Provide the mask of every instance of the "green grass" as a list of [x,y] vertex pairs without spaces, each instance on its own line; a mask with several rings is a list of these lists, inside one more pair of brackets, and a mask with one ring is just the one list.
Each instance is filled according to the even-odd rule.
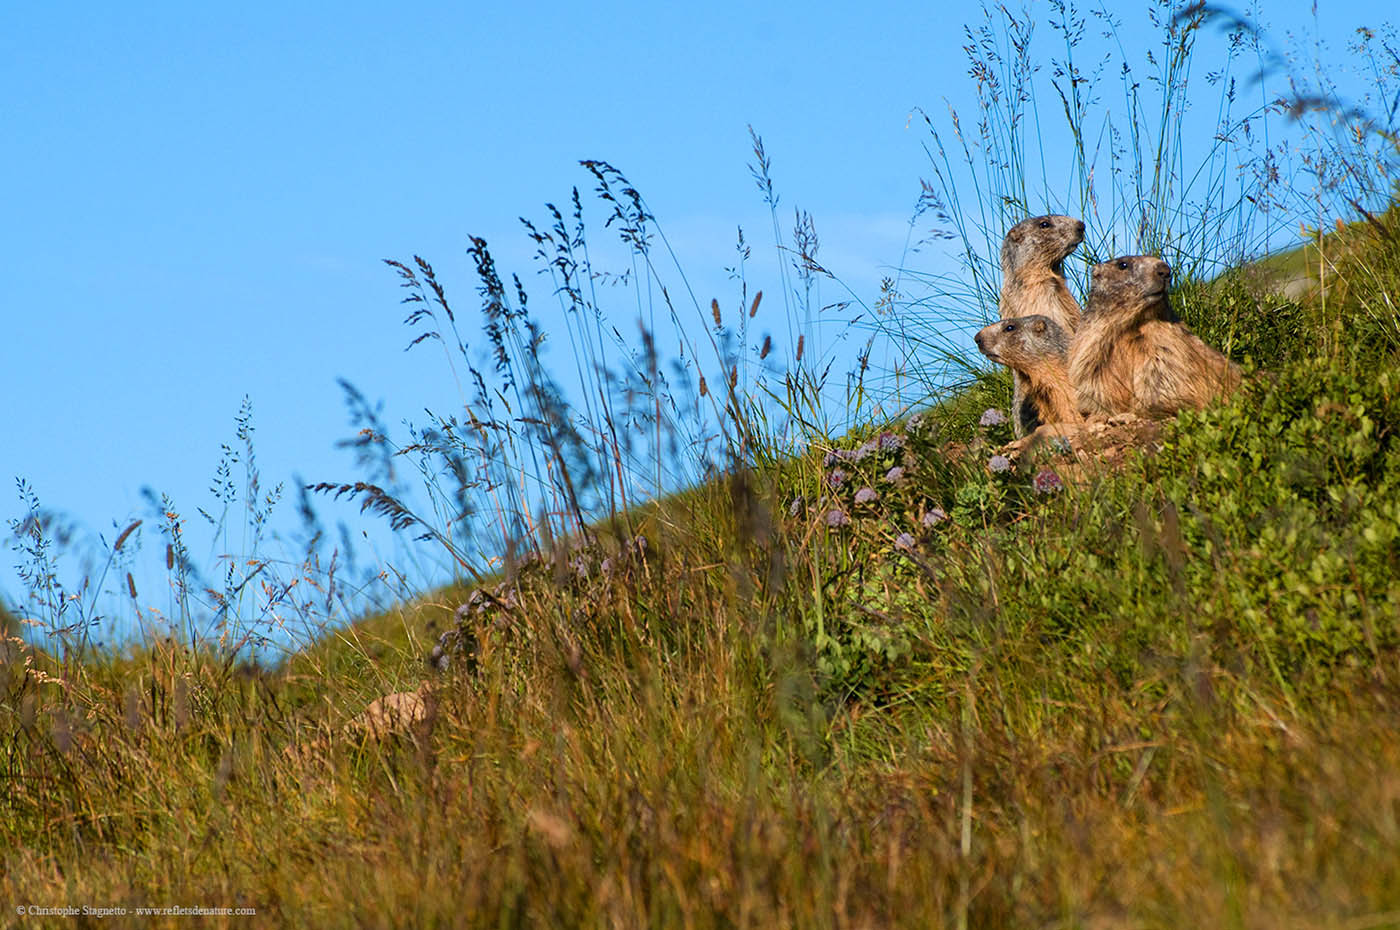
[[[149,638],[122,651],[33,647],[7,632],[0,660],[0,891],[10,923],[15,905],[256,907],[261,923],[287,926],[840,927],[1400,927],[1400,323],[1400,212],[1392,208],[1257,266],[1178,276],[1173,303],[1193,329],[1246,366],[1246,385],[1229,403],[1165,423],[1159,448],[1052,482],[1040,464],[994,472],[988,462],[1011,433],[982,414],[1009,401],[1009,378],[950,359],[962,382],[914,417],[830,436],[813,424],[845,421],[808,370],[785,381],[788,422],[778,427],[758,395],[782,396],[735,331],[759,309],[745,285],[738,311],[714,309],[716,368],[700,395],[726,430],[728,463],[691,487],[646,501],[638,488],[663,487],[661,411],[679,396],[662,391],[650,333],[622,378],[598,365],[590,374],[607,428],[655,410],[654,458],[580,440],[534,352],[523,294],[513,306],[482,242],[474,241],[492,343],[518,379],[494,396],[479,373],[463,422],[443,417],[396,449],[361,397],[358,449],[369,471],[387,462],[415,465],[428,480],[427,504],[414,512],[385,483],[344,492],[454,555],[467,549],[468,476],[486,474],[483,494],[510,495],[496,479],[549,474],[556,523],[514,500],[475,510],[521,550],[479,582],[497,601],[470,612],[472,582],[428,592],[324,634],[275,665],[254,665],[220,644]],[[558,214],[559,236],[538,235],[581,341],[592,338],[588,259]],[[348,737],[342,727],[380,696],[427,686],[428,717],[386,739]],[[648,273],[662,243],[638,194],[608,165],[588,163]],[[449,346],[458,323],[429,264],[396,265],[420,324]],[[984,185],[989,212],[1027,208],[1030,186],[1007,158]],[[334,573],[309,571],[267,610],[331,601]],[[991,253],[969,248],[968,323],[989,292]],[[1276,279],[1317,260],[1328,286],[1280,296]],[[425,660],[449,628],[470,647],[443,673]],[[113,925],[246,925],[246,918],[128,917]],[[88,617],[97,602],[56,589],[54,621]],[[178,516],[166,505],[173,583],[184,584]],[[23,524],[37,566],[53,565],[38,518]],[[1149,233],[1180,253],[1178,209]],[[489,411],[505,398],[529,430]],[[1187,266],[1216,268],[1233,242]],[[1103,204],[1112,217],[1141,200]],[[1088,103],[1065,104],[1082,126]],[[869,401],[859,377],[846,398]]]
[[[546,561],[521,568],[513,580],[519,606],[477,629],[475,667],[434,677],[422,659],[465,591],[447,589],[334,634],[274,669],[249,668],[164,643],[67,667],[36,653],[32,665],[64,680],[45,682],[12,657],[0,678],[7,789],[3,796],[4,897],[10,901],[250,905],[282,925],[837,926],[1392,926],[1400,919],[1400,546],[1400,363],[1382,342],[1317,349],[1334,326],[1360,325],[1366,311],[1304,303],[1279,335],[1291,350],[1228,405],[1177,419],[1158,453],[1050,495],[1034,494],[1027,475],[983,468],[1003,428],[975,425],[986,397],[957,397],[904,436],[905,447],[849,462],[847,485],[879,487],[880,500],[863,509],[833,491],[852,522],[827,527],[822,451],[696,488],[636,517],[649,553],[604,578],[593,552],[586,577]],[[434,681],[438,703],[429,724],[397,740],[359,745],[328,737],[375,696]],[[918,537],[913,554],[894,548],[896,529]],[[925,529],[917,518],[936,505],[950,517]],[[897,486],[878,479],[897,460],[908,474]]]

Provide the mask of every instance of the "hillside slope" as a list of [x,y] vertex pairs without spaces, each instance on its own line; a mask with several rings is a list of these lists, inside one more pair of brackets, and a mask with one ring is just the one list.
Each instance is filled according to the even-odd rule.
[[[252,906],[268,921],[289,926],[1393,926],[1400,922],[1400,375],[1393,301],[1400,275],[1363,288],[1346,283],[1397,265],[1396,236],[1359,241],[1327,302],[1262,296],[1238,275],[1180,287],[1175,302],[1197,331],[1255,370],[1232,403],[1164,425],[1158,450],[1072,476],[1054,462],[1004,470],[991,457],[1010,435],[982,412],[1006,392],[993,377],[907,424],[874,425],[830,450],[750,468],[615,521],[594,546],[558,552],[490,582],[490,598],[450,588],[336,635],[274,671],[157,643],[122,658],[67,668],[37,654],[0,668],[0,730],[4,735],[0,889],[8,901]],[[377,696],[417,690],[422,708],[378,731],[341,728]],[[429,671],[425,659],[448,628],[461,645],[445,672]],[[175,916],[139,924],[190,926]]]

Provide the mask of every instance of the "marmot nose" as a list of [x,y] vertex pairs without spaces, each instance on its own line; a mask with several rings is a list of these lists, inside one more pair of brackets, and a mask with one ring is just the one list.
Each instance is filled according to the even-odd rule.
[[1084,234],[1086,229],[1084,221],[1078,221],[1076,224],[1077,233],[1081,236]]
[[984,334],[980,331],[974,335],[974,340],[979,349],[979,350],[984,348]]
[[1156,276],[1164,280],[1169,280],[1171,276],[1171,267],[1164,262],[1159,262],[1155,270]]

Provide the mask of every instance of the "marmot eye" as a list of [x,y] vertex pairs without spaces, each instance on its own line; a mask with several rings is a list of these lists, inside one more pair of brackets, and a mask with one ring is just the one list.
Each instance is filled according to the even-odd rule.
[[1128,270],[1130,264],[1126,261],[1121,261],[1121,260],[1116,263],[1117,267],[1121,270]]
[[1014,323],[1008,323],[1004,325],[1003,330],[1005,332],[1013,332],[1017,329],[1017,325]]
[[1039,224],[1039,228],[1050,228],[1053,224],[1048,220],[1042,220]]

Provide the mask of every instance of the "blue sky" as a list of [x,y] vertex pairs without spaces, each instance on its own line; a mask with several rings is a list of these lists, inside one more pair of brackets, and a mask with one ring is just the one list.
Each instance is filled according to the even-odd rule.
[[[358,478],[336,440],[348,432],[338,377],[385,401],[389,422],[454,402],[450,373],[420,353],[408,353],[396,279],[379,260],[421,254],[436,264],[463,307],[473,302],[466,236],[486,236],[503,267],[536,288],[517,220],[590,185],[577,160],[601,157],[622,168],[648,199],[702,295],[727,289],[736,225],[759,245],[770,239],[767,215],[748,172],[750,123],[768,145],[785,212],[799,205],[816,218],[824,262],[868,301],[901,258],[912,207],[928,169],[913,107],[971,106],[960,20],[977,16],[925,3],[768,5],[760,12],[738,4],[245,4],[8,4],[0,17],[0,309],[4,322],[0,477],[26,477],[46,506],[68,512],[95,533],[145,514],[142,486],[168,492],[185,511],[209,505],[207,489],[243,396],[251,396],[263,481]],[[1336,44],[1378,15],[1367,3],[1271,5],[1266,14],[1276,35],[1319,28]],[[1139,4],[1123,4],[1124,35],[1147,39]],[[13,604],[19,591],[7,551],[0,566],[0,591]],[[759,261],[751,284],[773,292],[777,273]],[[18,516],[20,500],[0,490],[0,515]],[[903,259],[935,270],[936,255]]]

